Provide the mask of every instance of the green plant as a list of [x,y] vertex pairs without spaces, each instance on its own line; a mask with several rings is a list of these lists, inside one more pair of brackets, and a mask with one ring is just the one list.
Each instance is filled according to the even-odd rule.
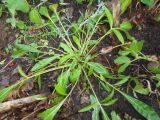
[[[53,99],[55,101],[56,105],[50,108],[39,114],[39,117],[45,120],[52,120],[67,99],[72,93],[78,82],[87,82],[93,94],[90,97],[91,103],[92,104],[80,110],[79,112],[89,111],[90,109],[94,109],[92,113],[92,118],[99,119],[99,113],[101,112],[104,120],[108,120],[110,119],[104,109],[104,106],[109,106],[116,103],[119,98],[114,98],[114,93],[118,92],[142,115],[149,120],[158,120],[159,118],[157,114],[151,107],[140,101],[128,95],[124,92],[118,89],[132,77],[123,75],[122,74],[129,65],[133,62],[137,60],[142,59],[148,60],[148,57],[142,54],[141,51],[143,45],[143,41],[138,41],[131,37],[127,31],[133,27],[130,22],[126,21],[122,23],[118,27],[114,27],[113,22],[113,18],[112,14],[109,9],[106,8],[104,4],[100,4],[96,12],[89,16],[88,15],[86,20],[83,16],[76,22],[72,24],[68,27],[63,20],[67,20],[62,18],[57,10],[57,4],[54,4],[48,7],[54,13],[50,16],[48,8],[44,6],[40,6],[31,10],[29,14],[29,18],[31,22],[36,24],[43,25],[53,31],[52,35],[54,39],[58,38],[62,39],[60,43],[59,48],[55,48],[46,46],[41,46],[35,43],[27,44],[23,44],[19,42],[15,43],[15,48],[14,52],[13,57],[16,58],[23,56],[28,56],[33,55],[34,61],[37,63],[31,68],[31,72],[28,76],[19,67],[19,72],[23,78],[18,82],[4,89],[0,90],[0,102],[3,102],[7,96],[12,90],[25,84],[32,78],[36,78],[38,82],[40,88],[41,84],[40,79],[40,75],[53,71],[60,70],[60,75],[56,78],[57,84],[54,86],[56,94],[58,95],[57,100]],[[113,62],[121,66],[118,71],[119,75],[118,76],[110,73],[104,65],[93,60],[99,55],[93,52],[96,46],[107,36],[111,34],[111,33],[115,35],[119,41],[117,42],[121,44],[115,47],[121,47],[123,48],[119,53],[120,56]],[[91,76],[94,76],[97,81],[101,84],[103,89],[105,89],[108,94],[109,95],[101,100],[99,100],[96,94],[91,81]],[[94,40],[94,35],[96,34],[98,25],[104,23],[109,25],[108,30],[105,34],[101,36],[96,40]],[[111,114],[113,120],[121,119],[114,111]],[[129,47],[125,46],[128,45],[123,36],[121,32],[125,33],[126,37],[130,40]],[[109,79],[122,79],[114,84],[109,83]],[[42,16],[47,18],[46,22],[42,20]],[[132,56],[133,60],[131,60],[129,56]],[[72,86],[69,90],[68,86]],[[44,48],[47,48],[44,53]]]

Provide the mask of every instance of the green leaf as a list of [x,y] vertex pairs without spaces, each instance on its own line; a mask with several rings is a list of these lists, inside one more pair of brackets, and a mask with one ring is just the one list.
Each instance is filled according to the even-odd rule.
[[159,81],[160,79],[160,74],[156,74],[156,77]]
[[73,51],[68,45],[64,43],[60,43],[60,47],[64,49],[63,50],[67,52],[67,53],[71,53],[69,54],[73,53]]
[[17,48],[18,48],[24,51],[31,52],[39,53],[42,52],[35,47],[31,45],[33,44],[29,45],[19,44],[15,44]]
[[40,69],[46,66],[52,62],[54,60],[59,58],[59,55],[55,54],[57,55],[55,55],[51,57],[46,58],[41,60],[32,67],[31,71],[35,71]]
[[70,73],[70,69],[66,70],[68,71],[63,72],[58,76],[57,80],[58,84],[62,85],[65,89],[66,88],[69,81],[68,78],[69,80]]
[[109,106],[115,104],[115,102],[119,101],[117,100],[119,99],[116,98],[112,99],[108,101],[107,102],[102,104],[104,106]]
[[142,3],[150,7],[154,5],[155,0],[141,0]]
[[121,14],[123,14],[131,3],[132,3],[132,0],[120,0],[122,1],[121,4]]
[[16,11],[14,10],[25,12],[25,13],[29,12],[29,8],[30,10],[28,2],[25,0],[6,0],[7,6],[11,13],[14,13]]
[[107,102],[112,99],[112,98],[114,94],[114,90],[113,89],[109,95],[106,96],[108,97],[105,97],[102,101],[103,103]]
[[2,15],[4,6],[2,5],[4,4],[0,4],[0,18]]
[[141,101],[139,101],[139,100],[132,97],[124,93],[121,93],[127,100],[134,108],[136,111],[148,120],[160,120],[159,116],[158,115],[151,106],[148,105]]
[[17,20],[16,25],[19,29],[26,29],[26,24],[22,21],[18,21]]
[[58,85],[55,85],[55,89],[58,94],[61,95],[66,96],[67,95],[66,88],[60,84],[56,84]]
[[115,64],[119,65],[127,63],[130,63],[131,62],[129,58],[125,56],[121,56],[117,57],[114,61]]
[[56,10],[57,12],[58,4],[53,4],[49,6],[49,9],[55,12]]
[[77,36],[72,36],[73,40],[79,48],[81,48],[81,44],[80,41]]
[[128,30],[132,29],[132,25],[129,21],[125,21],[121,23],[120,26],[121,29]]
[[[92,120],[99,120],[99,118],[100,106],[98,104],[94,106],[93,107],[94,110],[92,112]],[[95,97],[92,95],[90,95],[91,104],[97,101]]]
[[144,88],[143,84],[138,81],[138,79],[135,79],[134,81],[136,85],[135,86],[133,89],[134,91],[141,94],[148,95],[149,93],[149,89],[148,88]]
[[70,74],[70,80],[73,84],[74,83],[79,79],[81,72],[81,70],[82,66],[80,65],[78,65],[78,67],[74,69],[73,70]]
[[27,52],[28,51],[20,50],[15,50],[13,53],[12,57],[14,58],[18,58],[26,54]]
[[61,95],[66,96],[67,94],[66,89],[67,91],[67,85],[69,81],[68,79],[70,74],[70,69],[66,70],[68,71],[63,72],[58,76],[57,80],[58,84],[56,86],[55,84],[55,89],[57,93]]
[[48,18],[49,18],[49,13],[47,7],[43,6],[41,6],[39,10],[39,13],[44,16]]
[[111,29],[113,25],[113,17],[109,9],[107,8],[105,8],[105,13],[107,17],[110,27]]
[[21,76],[26,77],[27,77],[27,76],[20,66],[18,66],[18,72],[19,72]]
[[137,53],[141,52],[144,42],[143,40],[139,41],[133,41],[130,46],[130,49],[133,54],[139,54]]
[[34,9],[30,11],[29,16],[30,21],[36,24],[42,24],[42,20],[40,15],[37,9]]
[[129,80],[130,76],[124,76],[124,78],[113,85],[120,86],[125,83]]
[[40,95],[36,95],[31,97],[37,100],[44,100],[48,98],[45,96]]
[[62,65],[62,64],[71,58],[72,58],[73,55],[71,54],[66,54],[68,55],[64,55],[63,58],[62,56],[58,62],[58,65]]
[[9,94],[16,86],[16,84],[12,85],[8,87],[1,90],[0,91],[0,103],[2,103]]
[[120,116],[118,114],[117,115],[115,111],[113,111],[112,110],[111,115],[112,120],[121,120]]
[[130,51],[128,50],[121,50],[117,53],[122,56],[126,56],[130,54]]
[[110,120],[107,114],[104,110],[105,109],[101,109],[103,118],[103,120]]
[[124,39],[120,31],[119,31],[115,29],[113,29],[114,34],[116,35],[119,41],[123,44],[124,44]]
[[156,62],[152,62],[147,66],[149,71],[154,72],[152,73],[160,74],[160,64]]
[[108,71],[102,64],[93,62],[89,62],[87,63],[96,73],[100,73],[99,74],[106,77],[109,76],[109,72]]
[[94,106],[98,104],[99,103],[95,102],[91,104],[87,106],[86,106],[80,110],[78,111],[81,112],[85,112],[90,110],[93,109]]
[[130,64],[131,63],[126,63],[122,65],[121,65],[119,69],[118,68],[118,73],[121,73],[125,71],[126,69]]
[[53,119],[63,104],[61,102],[60,104],[53,106],[53,107],[46,110],[38,115],[41,119],[46,120],[53,120]]

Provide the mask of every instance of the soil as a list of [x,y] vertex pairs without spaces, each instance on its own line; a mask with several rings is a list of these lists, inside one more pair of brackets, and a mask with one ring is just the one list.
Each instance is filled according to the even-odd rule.
[[[16,37],[17,30],[13,29],[6,24],[6,16],[2,16],[0,20],[0,60],[6,59],[4,65],[0,65],[0,87],[1,89],[8,86],[13,83],[14,83],[20,79],[20,75],[18,74],[17,67],[19,64],[26,71],[30,70],[31,64],[29,63],[25,60],[20,59],[14,60],[12,61],[11,55],[10,55],[5,52],[5,48],[6,48],[8,44],[12,44],[15,41]],[[61,110],[59,114],[55,119],[58,120],[91,120],[91,112],[79,113],[78,110],[89,103],[89,93],[88,91],[83,89],[83,84],[79,83],[76,88],[72,95],[65,104]],[[140,40],[144,40],[145,42],[142,52],[147,55],[156,55],[158,58],[160,55],[160,24],[153,22],[147,21],[146,23],[141,26],[141,31],[136,28],[129,32],[136,38]],[[138,114],[128,102],[123,98],[122,98],[120,94],[116,94],[116,96],[119,100],[116,104],[106,108],[106,110],[109,114],[112,110],[114,110],[125,120],[130,120],[129,118],[129,117],[133,118],[131,120],[145,120],[145,118],[144,118]],[[25,106],[22,108],[17,108],[2,114],[0,114],[0,119],[3,120],[20,120],[25,117],[33,113],[33,111],[39,110],[38,111],[39,112],[45,109],[44,108],[45,102],[43,103],[37,103],[39,102],[29,105]],[[19,98],[28,96],[36,94],[43,93],[50,94],[53,90],[54,81],[53,80],[57,77],[58,73],[54,72],[50,72],[42,76],[43,82],[42,88],[40,91],[36,83],[29,89],[27,87],[27,91],[21,92],[20,91],[20,96],[15,98]],[[147,96],[139,95],[138,94],[139,99],[152,106],[160,116],[160,104],[159,104],[157,99],[159,99],[154,95]],[[91,80],[94,86],[95,91],[99,98],[103,98],[106,94],[104,91],[100,90],[100,88],[98,84],[95,80]],[[142,67],[146,65],[146,63],[141,62],[141,61],[136,64],[140,66],[140,73],[144,73],[147,71]],[[34,114],[27,118],[26,120],[30,119],[37,120],[39,119],[37,117],[36,119],[36,114]],[[78,10],[73,12],[74,19],[76,19],[78,15]],[[111,53],[110,57],[110,60],[114,59],[112,58],[111,57],[115,57],[116,55],[115,53]],[[74,5],[76,4],[71,3],[71,6],[75,9],[80,6]],[[86,9],[86,5],[81,8],[78,8],[83,11]],[[136,69],[138,68],[135,68],[130,71],[127,72],[130,72],[136,71]],[[103,43],[101,47],[107,45]],[[42,108],[43,109],[38,110],[38,107]],[[103,58],[104,57],[109,57],[107,56],[102,56],[102,60]],[[125,85],[123,89],[127,89]],[[8,65],[6,64],[9,63]],[[13,96],[12,99],[14,98]]]

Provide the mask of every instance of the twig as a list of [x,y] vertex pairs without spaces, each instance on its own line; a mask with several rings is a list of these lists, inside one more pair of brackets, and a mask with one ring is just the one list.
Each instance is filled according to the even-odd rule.
[[42,94],[38,94],[40,95],[36,95],[27,97],[14,100],[5,102],[0,104],[0,113],[3,113],[10,110],[14,108],[18,108],[23,106],[34,102],[39,101],[39,99],[32,98],[35,97],[42,96]]

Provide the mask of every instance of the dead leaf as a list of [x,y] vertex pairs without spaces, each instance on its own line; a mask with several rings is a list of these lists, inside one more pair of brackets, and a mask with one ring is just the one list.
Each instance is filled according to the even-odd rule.
[[110,53],[113,49],[113,47],[112,46],[108,46],[110,47],[102,48],[100,51],[101,54],[105,54]]

